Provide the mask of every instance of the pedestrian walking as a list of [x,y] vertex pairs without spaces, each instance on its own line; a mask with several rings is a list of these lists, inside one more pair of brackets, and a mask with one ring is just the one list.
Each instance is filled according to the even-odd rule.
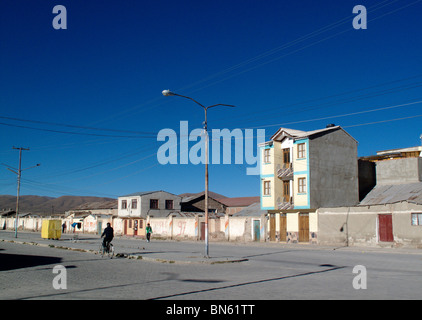
[[152,229],[149,223],[148,223],[146,228],[146,232],[147,242],[150,242],[151,232],[152,234]]
[[65,233],[66,229],[66,223],[65,221],[62,225],[62,233]]

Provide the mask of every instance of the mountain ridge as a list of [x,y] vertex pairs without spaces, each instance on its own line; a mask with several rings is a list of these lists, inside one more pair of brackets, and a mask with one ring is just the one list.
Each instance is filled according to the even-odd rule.
[[[82,196],[62,196],[57,198],[45,196],[25,195],[19,197],[19,213],[34,213],[48,215],[53,213],[56,214],[64,213],[65,211],[73,209],[83,204],[94,202],[104,202],[116,200],[116,199],[104,197]],[[0,210],[16,210],[16,196],[10,195],[0,195]]]

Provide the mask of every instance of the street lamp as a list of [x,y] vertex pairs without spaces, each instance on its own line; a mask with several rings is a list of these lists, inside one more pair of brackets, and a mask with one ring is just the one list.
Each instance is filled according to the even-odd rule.
[[209,184],[208,173],[208,146],[209,142],[207,128],[207,110],[214,107],[219,106],[235,107],[234,105],[222,104],[217,104],[206,107],[197,101],[190,97],[181,95],[173,92],[169,90],[163,90],[162,93],[165,96],[177,96],[188,99],[194,102],[203,108],[205,115],[204,127],[205,139],[205,257],[209,259],[209,251],[208,222],[209,218],[208,213],[208,188]]
[[40,166],[42,164],[37,164],[34,166],[29,167],[24,169],[21,169],[22,150],[27,151],[29,151],[29,148],[21,148],[23,147],[17,148],[13,147],[13,149],[18,150],[19,150],[19,164],[18,169],[15,168],[8,165],[2,164],[6,166],[8,170],[16,174],[17,174],[17,191],[16,208],[16,212],[15,233],[15,238],[17,238],[18,225],[19,213],[19,205],[20,189],[21,175],[22,171],[23,171],[36,167]]

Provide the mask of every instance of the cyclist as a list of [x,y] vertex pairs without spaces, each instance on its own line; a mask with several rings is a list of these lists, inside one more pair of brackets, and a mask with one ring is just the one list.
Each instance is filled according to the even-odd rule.
[[112,240],[114,237],[114,232],[113,228],[112,228],[110,223],[107,223],[107,227],[105,228],[103,234],[102,232],[101,238],[104,237],[103,244],[103,245],[107,250],[109,249],[109,245]]

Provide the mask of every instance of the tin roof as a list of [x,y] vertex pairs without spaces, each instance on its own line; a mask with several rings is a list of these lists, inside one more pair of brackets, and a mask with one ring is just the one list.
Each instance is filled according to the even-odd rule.
[[267,213],[267,211],[266,210],[262,210],[261,207],[260,202],[257,202],[252,204],[238,212],[234,214],[233,213],[233,217],[237,217],[241,216],[246,217],[246,216],[253,217],[259,217],[262,215]]
[[214,199],[221,203],[227,206],[228,207],[246,207],[252,204],[260,201],[260,196],[255,196],[257,197],[245,197],[225,198],[220,198]]
[[370,191],[365,198],[361,201],[360,205],[372,205],[389,204],[406,201],[411,203],[422,204],[422,181],[417,183],[404,184],[390,185],[379,185]]
[[351,138],[356,142],[358,142],[353,137],[342,128],[339,126],[330,126],[328,127],[316,130],[308,131],[303,131],[284,128],[280,128],[271,138],[271,140],[278,140],[283,137],[287,136],[292,138],[296,140],[297,139],[301,139],[311,137],[316,135],[328,133],[328,132],[337,130],[341,130],[344,132]]

